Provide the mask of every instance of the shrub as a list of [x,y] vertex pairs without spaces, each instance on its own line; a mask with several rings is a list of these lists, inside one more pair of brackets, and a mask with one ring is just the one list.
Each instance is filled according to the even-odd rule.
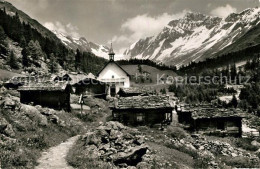
[[208,168],[209,164],[209,163],[211,160],[211,158],[209,157],[198,157],[200,158],[196,158],[194,164],[194,168],[202,168],[200,169]]
[[252,140],[253,139],[245,138],[242,138],[238,139],[235,143],[236,146],[249,151],[257,151],[258,149],[258,147],[251,144]]
[[225,158],[223,158],[223,162],[224,162],[229,166],[239,168],[256,168],[260,167],[259,161],[253,161],[251,160],[247,157],[243,157],[239,156],[241,157]]
[[169,126],[168,125],[167,132],[172,138],[177,138],[181,139],[186,138],[188,134],[187,134],[185,130],[179,127]]
[[184,146],[177,146],[174,144],[169,143],[165,143],[165,146],[169,148],[174,149],[189,155],[194,158],[196,159],[200,157],[199,156],[197,152],[198,151],[196,151],[192,149],[190,149]]
[[104,162],[98,159],[95,159],[89,158],[89,154],[86,154],[84,151],[84,144],[80,139],[71,150],[70,148],[70,150],[66,158],[68,164],[76,168],[83,169],[87,168],[96,169],[101,169],[99,168],[106,169],[112,169],[113,167],[107,163]]

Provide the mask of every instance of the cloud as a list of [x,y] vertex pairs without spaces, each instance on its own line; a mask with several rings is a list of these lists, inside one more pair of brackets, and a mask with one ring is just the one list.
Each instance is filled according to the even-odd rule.
[[43,9],[45,9],[49,6],[49,2],[46,0],[38,0],[38,6]]
[[117,36],[114,36],[112,40],[115,43],[120,43],[120,44],[124,43],[128,45],[129,45],[142,38],[143,38],[156,35],[171,21],[175,19],[178,19],[184,16],[188,11],[189,10],[183,10],[182,12],[174,14],[163,13],[163,14],[156,16],[153,17],[148,15],[149,14],[138,15],[132,18],[127,19],[121,26],[121,35]]
[[210,12],[210,14],[224,18],[228,16],[228,15],[232,13],[236,13],[237,11],[237,9],[228,4],[225,5],[227,6],[221,6],[214,9]]
[[56,31],[64,34],[67,35],[77,38],[81,37],[80,36],[78,32],[78,27],[76,26],[74,26],[70,23],[69,23],[66,25],[65,25],[58,21],[54,22],[46,22],[45,21],[44,26],[47,28],[52,31]]

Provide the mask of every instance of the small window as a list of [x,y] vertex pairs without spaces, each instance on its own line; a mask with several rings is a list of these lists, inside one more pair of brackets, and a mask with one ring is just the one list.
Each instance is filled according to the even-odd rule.
[[118,117],[118,113],[115,113],[113,114],[115,119],[116,118]]
[[137,121],[140,122],[144,121],[144,117],[143,113],[137,113]]

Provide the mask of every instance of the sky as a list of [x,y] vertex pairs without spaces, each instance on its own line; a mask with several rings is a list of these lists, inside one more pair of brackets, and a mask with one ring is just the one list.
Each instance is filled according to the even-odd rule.
[[84,37],[89,41],[109,46],[109,44],[112,40],[114,48],[117,53],[121,53],[133,43],[142,38],[155,35],[161,31],[171,20],[177,19],[183,17],[188,12],[199,12],[205,14],[214,16],[225,17],[231,13],[235,12],[235,13],[243,11],[244,9],[259,6],[260,0],[6,0],[19,9],[23,11],[49,29],[53,29],[74,37]]

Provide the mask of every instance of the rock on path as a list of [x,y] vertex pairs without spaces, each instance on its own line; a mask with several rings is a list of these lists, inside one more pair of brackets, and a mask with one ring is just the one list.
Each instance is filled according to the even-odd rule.
[[77,140],[79,136],[76,136],[69,138],[67,141],[60,144],[58,146],[52,147],[45,152],[43,152],[41,157],[37,161],[39,165],[34,168],[39,169],[73,169],[73,167],[69,166],[66,161],[66,159],[65,159],[69,150]]

